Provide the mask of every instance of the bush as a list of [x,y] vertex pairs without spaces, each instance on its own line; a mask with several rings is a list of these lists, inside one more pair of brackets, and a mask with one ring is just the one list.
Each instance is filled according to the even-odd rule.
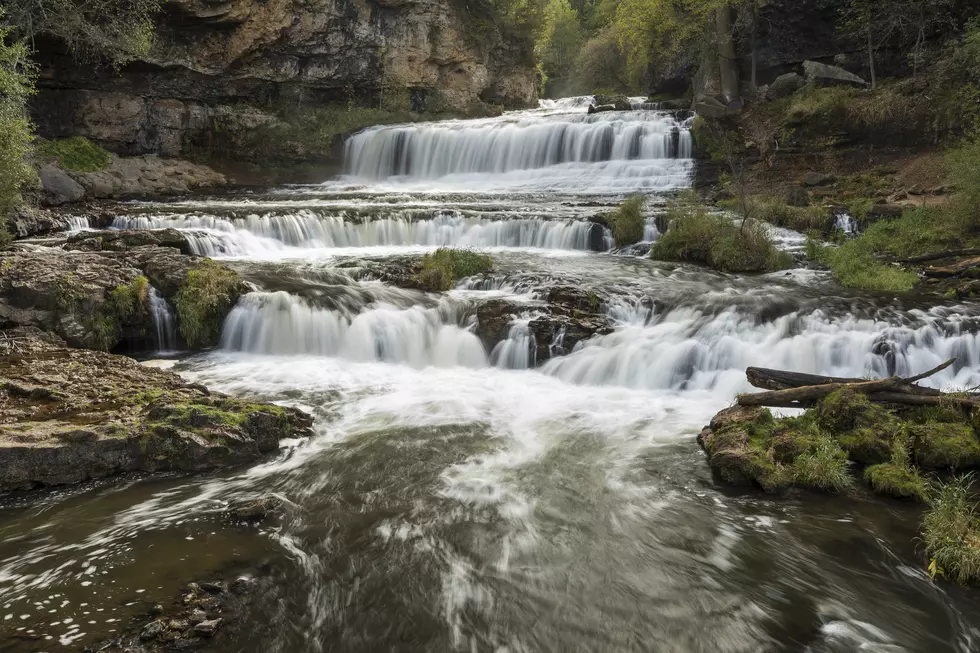
[[[34,92],[32,70],[29,65],[27,48],[21,43],[6,44],[11,29],[0,26],[0,223],[3,227],[2,231],[7,233],[5,215],[21,202],[21,188],[37,181],[36,173],[28,161],[33,137],[32,126],[27,118],[25,109],[27,98]],[[0,7],[0,20],[4,10]]]
[[95,172],[105,170],[111,161],[111,154],[82,136],[76,136],[65,139],[48,141],[42,141],[37,147],[38,154],[44,158],[58,161],[61,168],[78,172]]
[[922,523],[922,534],[927,553],[931,559],[929,569],[935,574],[940,574],[962,584],[980,578],[980,525],[976,512],[976,505],[970,502],[972,479],[968,477],[960,477],[938,487],[931,500],[930,509],[925,513]]
[[667,232],[661,235],[651,248],[651,257],[658,260],[700,263],[727,272],[760,272],[784,269],[793,265],[789,253],[778,251],[764,226],[753,220],[748,220],[742,225],[737,225],[729,218],[709,212],[705,207],[675,202],[669,206],[667,214],[669,227]]
[[434,292],[446,291],[452,288],[457,280],[470,276],[488,271],[493,268],[493,259],[488,255],[466,249],[440,248],[434,252],[423,256],[420,271],[416,277],[416,281],[422,289]]
[[636,243],[642,240],[644,232],[645,223],[642,211],[645,203],[645,197],[641,195],[634,195],[629,197],[620,204],[615,211],[607,216],[612,230],[614,240],[617,247],[622,247]]
[[243,284],[237,273],[209,259],[205,259],[188,272],[187,278],[176,295],[174,301],[180,333],[189,347],[204,347],[213,345],[219,342],[224,319],[234,306],[243,290]]

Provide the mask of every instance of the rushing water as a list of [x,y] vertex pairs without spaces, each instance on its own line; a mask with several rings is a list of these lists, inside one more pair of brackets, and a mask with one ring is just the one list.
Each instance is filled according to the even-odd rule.
[[[653,217],[668,192],[689,182],[687,126],[665,114],[646,111],[585,115],[588,99],[566,99],[496,119],[376,128],[349,141],[347,175],[316,186],[287,187],[259,195],[121,207],[115,227],[183,229],[201,252],[226,259],[256,285],[227,318],[219,350],[181,360],[176,371],[218,390],[294,404],[315,414],[315,438],[286,444],[280,457],[219,475],[124,480],[7,503],[0,512],[0,651],[67,651],[111,636],[154,602],[169,603],[185,582],[242,573],[265,577],[269,588],[250,609],[244,638],[215,638],[215,650],[260,652],[381,651],[712,651],[960,651],[980,650],[980,601],[968,591],[928,580],[915,541],[917,507],[867,496],[771,498],[714,482],[693,438],[714,413],[746,389],[744,367],[761,365],[843,376],[910,374],[955,356],[958,363],[928,381],[941,386],[980,385],[980,310],[971,305],[930,306],[844,292],[809,270],[742,278],[610,252],[608,233],[593,220],[631,192],[649,193],[646,239],[658,237]],[[466,280],[444,296],[393,288],[377,281],[376,264],[442,245],[485,247],[497,261],[494,274]],[[595,293],[616,328],[540,365],[534,351],[565,352],[561,330],[539,344],[529,328],[546,290],[559,284]],[[282,520],[257,528],[227,522],[219,513],[232,501],[272,494],[287,504]],[[481,303],[504,298],[519,308],[503,340],[488,352],[473,330]],[[158,303],[159,348],[167,348],[169,313]],[[803,238],[780,230],[778,240],[790,250]]]

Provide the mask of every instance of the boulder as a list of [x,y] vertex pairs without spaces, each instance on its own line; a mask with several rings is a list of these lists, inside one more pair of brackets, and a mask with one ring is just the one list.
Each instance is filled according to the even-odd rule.
[[139,364],[131,358],[88,350],[70,349],[35,329],[19,329],[3,333],[4,378],[0,387],[0,492],[75,483],[129,471],[197,471],[250,462],[277,449],[281,438],[310,436],[311,417],[299,410],[229,397],[183,381],[179,375]]
[[15,238],[27,238],[47,235],[51,233],[68,230],[68,222],[64,217],[53,214],[51,211],[26,204],[22,204],[14,210],[7,220],[7,225],[9,230]]
[[779,75],[769,86],[768,93],[768,97],[772,99],[778,99],[790,96],[805,85],[804,77],[794,72]]
[[193,254],[190,244],[185,234],[175,229],[169,228],[156,230],[124,230],[84,231],[73,234],[68,239],[64,249],[82,251],[124,251],[138,247],[153,246],[172,247],[184,254],[189,255]]
[[803,64],[806,83],[817,86],[846,86],[864,88],[869,85],[864,79],[839,67],[820,63],[813,61],[805,61]]
[[45,164],[40,167],[39,175],[44,194],[43,202],[51,207],[80,200],[85,194],[85,188],[73,179],[61,169],[51,164]]
[[802,179],[802,185],[808,187],[816,187],[829,185],[834,183],[837,179],[833,176],[825,173],[813,172],[807,172]]
[[616,111],[628,111],[632,109],[632,105],[628,98],[622,94],[595,94],[594,98],[594,102],[597,106],[606,105],[612,105]]
[[615,106],[611,104],[607,104],[605,105],[590,105],[588,109],[588,113],[590,114],[615,111],[617,110]]

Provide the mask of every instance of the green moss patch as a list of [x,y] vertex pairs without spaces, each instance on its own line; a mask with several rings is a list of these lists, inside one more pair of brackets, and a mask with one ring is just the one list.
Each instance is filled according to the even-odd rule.
[[41,142],[37,145],[37,152],[41,157],[56,160],[62,169],[78,172],[96,172],[104,170],[108,167],[111,160],[111,154],[82,136],[75,136],[66,139],[45,141]]
[[918,470],[907,466],[890,463],[882,463],[865,468],[864,478],[876,493],[900,499],[912,499],[925,502],[928,494],[928,483]]
[[969,424],[958,424],[938,422],[910,425],[909,430],[914,442],[914,456],[917,463],[925,469],[962,469],[980,466],[980,444],[974,431]]
[[488,255],[466,249],[446,248],[439,248],[434,252],[423,256],[420,270],[416,277],[416,281],[422,289],[434,292],[449,291],[455,284],[460,279],[489,271],[493,268],[493,259]]
[[189,347],[206,347],[215,345],[219,341],[224,319],[234,306],[244,289],[242,281],[236,272],[209,259],[204,259],[188,272],[187,278],[174,298],[179,331]]

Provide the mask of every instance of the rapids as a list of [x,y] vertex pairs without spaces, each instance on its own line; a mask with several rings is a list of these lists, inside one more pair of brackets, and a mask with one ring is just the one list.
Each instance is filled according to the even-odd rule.
[[[868,496],[773,498],[714,482],[693,438],[714,413],[747,389],[744,367],[761,365],[841,376],[911,374],[955,355],[959,362],[928,381],[947,388],[980,385],[980,308],[844,293],[821,273],[806,270],[742,278],[616,252],[598,216],[633,192],[649,195],[646,240],[658,237],[654,219],[670,192],[691,183],[688,123],[653,109],[587,116],[588,98],[571,98],[491,119],[377,127],[349,139],[345,174],[315,186],[289,186],[262,193],[119,205],[114,228],[177,228],[188,234],[198,252],[223,259],[255,286],[226,319],[219,349],[177,359],[174,370],[213,389],[295,405],[315,415],[316,438],[284,445],[281,455],[249,468],[212,475],[122,479],[0,504],[0,638],[3,652],[71,650],[112,637],[155,602],[168,604],[187,581],[242,575],[264,578],[268,588],[249,609],[243,637],[215,639],[212,649],[225,652],[418,651],[707,651],[725,653],[768,651],[974,651],[980,649],[980,599],[966,590],[929,581],[914,540],[917,508]],[[380,282],[376,266],[443,245],[478,246],[495,257],[494,273],[464,280],[443,296],[395,288]],[[535,360],[535,344],[564,353],[562,331],[540,344],[528,328],[549,289],[562,284],[594,293],[615,329],[546,362]],[[258,527],[228,522],[220,513],[233,501],[271,495],[285,501],[282,519]],[[480,305],[501,298],[520,308],[501,341],[488,352],[475,330]],[[160,350],[174,347],[169,306],[155,302]],[[783,230],[776,235],[786,249],[800,248],[802,236]]]

